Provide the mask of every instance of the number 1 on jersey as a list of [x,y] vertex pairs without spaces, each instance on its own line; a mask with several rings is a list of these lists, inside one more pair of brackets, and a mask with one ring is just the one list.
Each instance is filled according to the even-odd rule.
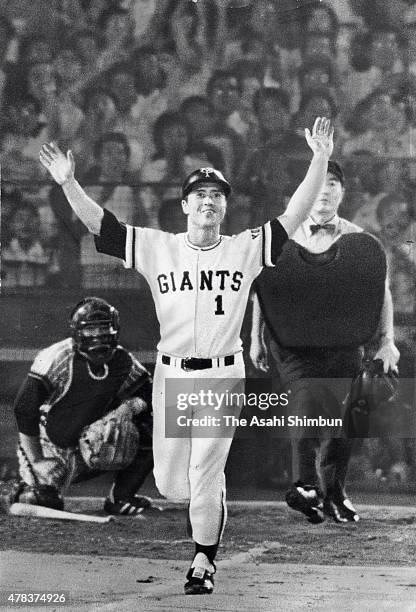
[[215,311],[215,315],[224,315],[225,313],[222,306],[222,295],[217,295],[215,299],[216,304],[217,306]]

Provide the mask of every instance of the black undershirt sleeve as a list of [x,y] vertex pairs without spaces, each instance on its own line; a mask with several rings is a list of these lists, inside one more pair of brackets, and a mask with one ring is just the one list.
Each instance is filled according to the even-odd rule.
[[126,237],[127,233],[126,226],[118,221],[116,217],[110,212],[104,209],[104,215],[102,221],[100,234],[94,236],[94,239],[97,251],[103,253],[125,260]]
[[19,389],[14,405],[14,412],[19,432],[29,436],[39,436],[39,425],[40,415],[39,408],[46,400],[49,394],[47,387],[42,380],[28,376]]
[[273,264],[275,264],[282,251],[283,246],[287,241],[289,237],[285,229],[278,219],[276,217],[270,222],[272,238],[271,251],[271,260]]

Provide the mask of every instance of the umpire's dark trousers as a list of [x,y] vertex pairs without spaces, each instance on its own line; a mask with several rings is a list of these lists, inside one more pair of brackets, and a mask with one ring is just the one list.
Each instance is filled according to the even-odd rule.
[[[287,414],[309,418],[322,418],[330,419],[343,417],[342,401],[349,389],[351,379],[358,375],[362,362],[363,348],[325,347],[282,348],[272,339],[270,348],[280,376],[280,381],[285,389],[290,389],[290,397]],[[342,491],[345,483],[353,442],[345,437],[343,428],[299,426],[288,428],[292,443],[292,480],[321,488],[325,496]],[[334,379],[341,379],[338,384]]]

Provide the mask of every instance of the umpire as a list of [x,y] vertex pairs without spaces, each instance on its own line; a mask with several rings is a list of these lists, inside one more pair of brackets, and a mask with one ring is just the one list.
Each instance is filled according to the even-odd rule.
[[62,493],[69,484],[108,471],[116,471],[114,483],[104,505],[104,510],[110,514],[135,515],[151,507],[151,499],[134,495],[153,468],[151,441],[152,422],[151,409],[152,380],[148,372],[128,351],[118,344],[120,328],[118,311],[103,299],[95,297],[86,297],[75,306],[70,317],[71,336],[44,349],[37,355],[15,401],[14,409],[19,433],[18,454],[21,481],[14,500],[63,510]]
[[[311,523],[321,523],[327,514],[337,522],[358,521],[359,517],[345,491],[345,482],[353,441],[346,438],[342,429],[332,429],[330,419],[342,417],[341,379],[352,379],[359,373],[364,355],[363,345],[373,340],[377,346],[372,358],[382,360],[385,372],[397,369],[399,353],[394,343],[392,300],[386,274],[386,259],[383,247],[376,239],[337,214],[344,192],[344,174],[338,163],[329,160],[326,181],[312,208],[309,218],[301,225],[287,244],[275,268],[264,270],[256,282],[258,299],[254,302],[251,356],[254,365],[260,369],[267,370],[263,330],[264,318],[271,334],[270,348],[283,385],[291,390],[290,415],[301,417],[303,426],[290,428],[292,447],[293,484],[285,497],[289,506],[305,514]],[[328,427],[311,427],[302,418],[312,419],[327,418]]]

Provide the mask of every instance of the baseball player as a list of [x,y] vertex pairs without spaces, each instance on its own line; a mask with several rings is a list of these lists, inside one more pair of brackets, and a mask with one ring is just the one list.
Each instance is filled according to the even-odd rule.
[[69,484],[106,470],[117,470],[115,480],[103,509],[110,514],[135,515],[150,507],[151,499],[134,495],[153,467],[151,447],[151,376],[131,354],[118,343],[120,326],[118,311],[104,300],[96,297],[86,297],[74,307],[70,320],[71,336],[43,349],[36,357],[15,401],[14,409],[19,433],[18,454],[21,482],[14,501],[43,505],[63,510],[62,492]]
[[[98,250],[123,259],[127,267],[135,269],[145,277],[151,289],[160,325],[160,339],[155,371],[153,393],[154,427],[153,431],[154,473],[156,484],[161,494],[170,499],[189,499],[189,517],[195,548],[195,554],[186,578],[185,594],[208,594],[213,592],[215,567],[214,561],[226,518],[224,469],[232,439],[231,427],[227,436],[197,437],[191,432],[188,438],[165,436],[165,414],[175,407],[165,405],[165,380],[176,378],[189,385],[194,381],[243,380],[245,376],[241,342],[239,335],[251,284],[265,265],[273,265],[287,239],[307,216],[325,178],[327,162],[333,147],[333,130],[327,118],[317,118],[311,132],[306,128],[305,137],[314,154],[305,178],[292,197],[284,214],[255,230],[248,230],[232,237],[220,235],[220,225],[224,218],[231,187],[220,171],[210,168],[200,168],[188,176],[182,187],[182,208],[187,218],[187,233],[174,235],[156,230],[125,225],[90,199],[74,178],[74,161],[70,150],[66,156],[52,143],[43,145],[39,158],[63,190],[74,211],[94,235]],[[203,409],[195,406],[194,415]]]
[[[257,295],[253,307],[253,322],[250,355],[253,362],[260,370],[267,371],[267,351],[263,336],[265,320],[271,333],[270,349],[283,384],[291,389],[290,414],[309,417],[340,417],[342,411],[330,382],[322,379],[355,378],[360,371],[364,354],[363,346],[375,337],[377,345],[374,358],[382,360],[385,372],[397,369],[399,354],[394,342],[392,299],[386,274],[386,260],[384,250],[379,242],[356,225],[336,215],[344,193],[344,174],[338,163],[329,160],[326,181],[315,202],[309,217],[294,233],[274,270],[264,270],[256,281]],[[285,498],[289,506],[305,514],[311,523],[321,523],[327,514],[337,522],[358,521],[359,517],[345,491],[345,481],[353,441],[346,438],[341,431],[303,427],[291,429],[294,483]],[[321,453],[321,470],[317,461],[318,449]]]

